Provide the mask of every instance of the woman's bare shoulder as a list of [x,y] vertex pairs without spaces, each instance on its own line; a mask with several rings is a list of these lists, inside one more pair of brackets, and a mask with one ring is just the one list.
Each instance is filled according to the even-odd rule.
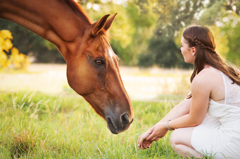
[[208,81],[212,79],[213,78],[214,78],[215,73],[216,75],[216,70],[212,69],[204,69],[198,73],[193,80],[194,81]]
[[196,75],[192,82],[192,87],[197,87],[197,89],[199,88],[203,88],[207,87],[207,88],[211,89],[213,88],[215,84],[214,84],[220,76],[219,77],[220,73],[218,70],[216,70],[211,68],[208,68],[204,69],[199,73]]

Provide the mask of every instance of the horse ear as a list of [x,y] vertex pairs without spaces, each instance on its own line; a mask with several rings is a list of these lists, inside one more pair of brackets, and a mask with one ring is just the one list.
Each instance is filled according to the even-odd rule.
[[104,27],[105,31],[107,31],[110,27],[117,14],[116,12],[112,17],[108,19]]
[[92,32],[92,33],[95,37],[101,30],[105,25],[106,21],[107,23],[107,18],[108,18],[110,14],[106,14],[106,15],[101,18],[101,19],[96,22]]

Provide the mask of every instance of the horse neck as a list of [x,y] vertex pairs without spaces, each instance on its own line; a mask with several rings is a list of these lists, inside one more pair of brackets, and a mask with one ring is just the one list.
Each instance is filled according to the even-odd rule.
[[37,34],[56,45],[60,51],[64,55],[69,51],[67,47],[67,43],[73,43],[76,39],[80,40],[85,30],[91,23],[89,19],[85,14],[79,5],[73,0],[0,0],[0,17],[17,23],[21,25],[31,31]]

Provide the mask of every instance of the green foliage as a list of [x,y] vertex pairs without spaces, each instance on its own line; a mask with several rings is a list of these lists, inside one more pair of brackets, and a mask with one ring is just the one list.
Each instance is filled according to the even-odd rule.
[[[229,52],[226,55],[226,59],[230,62],[238,66],[240,65],[240,52],[238,42],[240,39],[240,18],[238,17],[233,18],[235,19],[229,19],[230,23],[227,24],[221,29],[226,32],[224,33],[227,34]],[[235,27],[234,25],[235,22]]]
[[21,52],[25,55],[33,56],[36,58],[36,62],[64,62],[64,60],[62,56],[58,51],[56,47],[51,43],[45,40],[41,37],[21,26],[13,22],[2,19],[0,19],[0,30],[9,30],[14,38],[12,41],[13,45]]
[[215,25],[216,21],[220,20],[219,19],[219,17],[224,11],[223,7],[222,7],[224,3],[224,0],[215,0],[210,2],[205,10],[201,15],[199,19],[199,23],[202,25]]
[[226,11],[230,11],[236,13],[238,16],[240,13],[240,1],[238,0],[225,0],[224,5],[223,6]]
[[214,35],[218,53],[229,62],[239,66],[240,62],[240,52],[237,41],[240,39],[240,26],[239,7],[240,1],[237,0],[232,3],[228,3],[224,0],[220,0],[216,1],[211,1],[206,9],[201,16],[199,20],[200,24],[209,26]]
[[182,61],[178,60],[182,58],[182,56],[179,50],[179,49],[174,42],[175,41],[164,39],[157,38],[155,39],[151,39],[151,41],[149,43],[148,49],[149,53],[143,54],[139,58],[139,65],[147,67],[153,65],[153,64],[157,64],[160,67],[166,67],[168,68],[173,67],[184,68],[188,66],[190,66],[189,65],[185,63],[181,60]]
[[144,51],[142,55],[139,58],[139,66],[151,66],[155,64],[161,67],[173,67],[188,68],[192,66],[189,64],[185,64],[179,50],[176,45],[174,40],[176,36],[180,34],[181,29],[190,24],[194,19],[194,15],[200,11],[204,7],[202,1],[196,1],[194,0],[190,1],[174,1],[167,3],[165,1],[157,3],[157,9],[154,10],[158,10],[159,16],[154,37],[153,35],[149,42],[148,49]]

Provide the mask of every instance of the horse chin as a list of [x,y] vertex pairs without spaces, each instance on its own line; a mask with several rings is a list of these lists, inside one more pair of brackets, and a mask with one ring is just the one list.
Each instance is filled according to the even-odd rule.
[[113,134],[118,134],[118,132],[115,125],[114,124],[110,118],[107,118],[107,121],[106,119],[108,128]]
[[130,125],[132,122],[128,125],[127,126],[123,126],[119,123],[121,125],[116,125],[116,124],[111,118],[107,118],[106,120],[108,129],[114,134],[118,134],[126,130],[130,127]]
[[[98,115],[100,116],[106,121],[108,129],[114,134],[118,134],[128,129],[133,121],[133,117],[131,120],[131,116],[127,114],[127,110],[126,110],[123,112],[117,112],[120,111],[116,108],[111,108],[114,106],[101,106],[100,108],[99,103],[101,103],[97,101],[95,96],[91,96],[95,94],[88,94],[90,95],[85,95],[83,96],[89,103]],[[108,105],[109,105],[109,103],[105,104]],[[95,97],[95,100],[91,100],[94,99]]]

